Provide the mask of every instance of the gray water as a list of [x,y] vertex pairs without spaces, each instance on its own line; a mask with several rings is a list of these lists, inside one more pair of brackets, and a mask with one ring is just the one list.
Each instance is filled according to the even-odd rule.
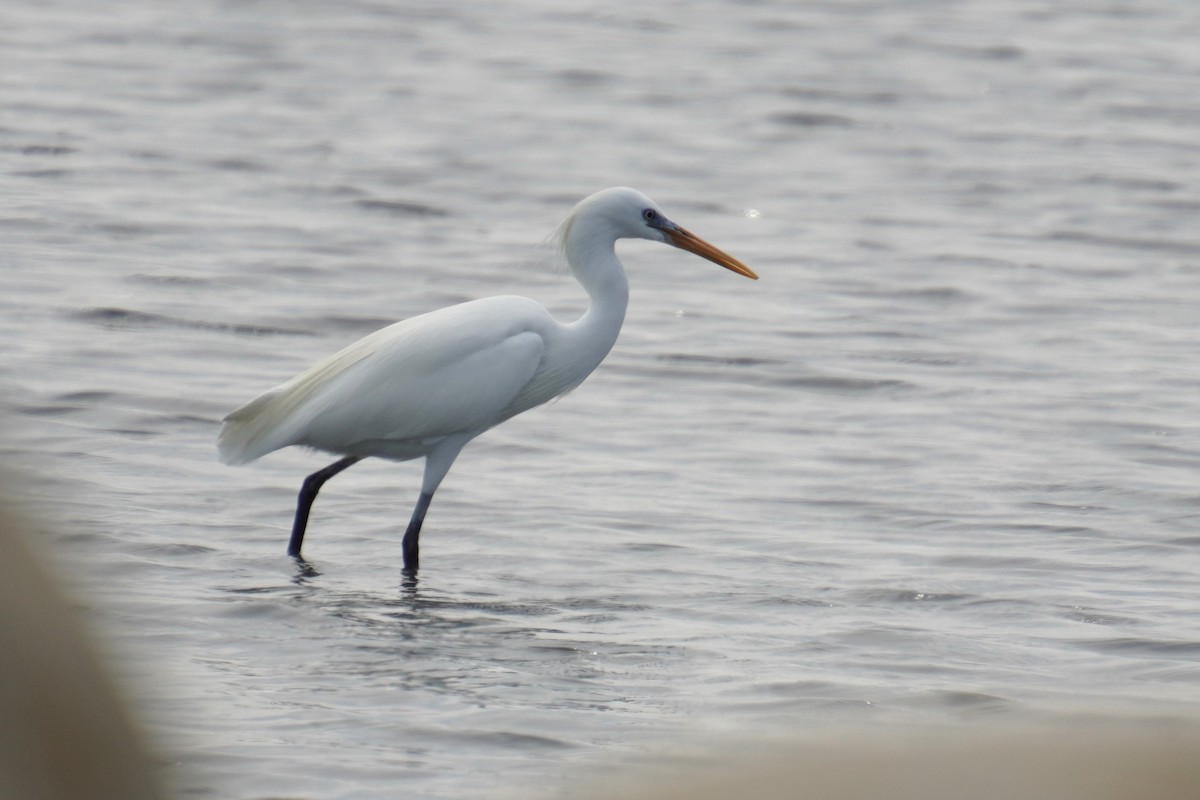
[[[1200,10],[1191,3],[865,2],[441,3],[10,3],[0,26],[0,400],[10,487],[52,523],[47,539],[188,798],[494,798],[577,781],[592,768],[648,759],[682,742],[932,721],[976,726],[1082,712],[1195,717],[1200,711],[1200,380],[1196,343],[1200,316]],[[622,338],[599,371],[570,397],[492,430],[464,451],[427,518],[419,582],[402,581],[399,539],[419,486],[420,464],[363,463],[329,483],[315,507],[303,569],[283,555],[297,487],[329,457],[286,451],[235,471],[216,462],[214,439],[224,413],[376,327],[444,305],[496,293],[529,294],[568,320],[583,309],[584,293],[535,248],[579,197],[618,183],[643,189],[677,220],[754,267],[757,284],[672,249],[641,242],[622,245],[633,297]]]

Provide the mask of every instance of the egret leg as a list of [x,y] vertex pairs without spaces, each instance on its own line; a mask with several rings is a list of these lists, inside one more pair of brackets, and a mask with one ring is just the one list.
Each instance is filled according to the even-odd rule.
[[420,496],[402,542],[402,548],[405,572],[415,576],[419,564],[419,536],[423,521],[434,494],[462,448],[478,431],[467,434],[461,434],[443,439],[427,454]]
[[432,499],[432,493],[422,492],[420,495],[402,542],[403,557],[405,570],[414,574],[419,568],[419,536],[425,515]]
[[287,554],[295,557],[299,557],[312,505],[320,489],[328,480],[361,460],[361,457],[351,456],[342,459],[308,476],[303,483],[298,498],[297,508]]

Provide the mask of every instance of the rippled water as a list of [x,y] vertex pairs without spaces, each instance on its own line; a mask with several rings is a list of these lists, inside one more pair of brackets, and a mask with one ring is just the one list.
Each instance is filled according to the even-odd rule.
[[[498,797],[691,739],[929,720],[981,723],[1086,710],[1194,716],[1200,709],[1200,376],[1196,351],[1200,274],[1200,12],[1188,3],[601,3],[569,8],[533,0],[454,9],[439,4],[261,3],[23,5],[8,11],[0,37],[0,335],[5,460],[24,496],[58,524],[55,545],[189,797]],[[364,463],[329,484],[316,506],[302,571],[283,554],[299,480],[329,459],[289,451],[236,471],[215,462],[214,438],[223,413],[356,338],[393,320],[489,293],[528,293],[568,318],[584,306],[580,288],[544,265],[535,247],[579,197],[615,183],[640,187],[677,219],[757,269],[756,284],[664,247],[626,244],[633,299],[621,342],[594,377],[565,401],[514,420],[470,445],[444,485],[427,521],[419,583],[401,581],[399,540],[420,483],[418,464]]]

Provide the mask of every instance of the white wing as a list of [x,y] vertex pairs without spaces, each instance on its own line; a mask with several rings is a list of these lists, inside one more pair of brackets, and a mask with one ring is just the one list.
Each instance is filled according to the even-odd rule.
[[511,296],[489,298],[446,308],[391,325],[359,341],[226,416],[218,444],[224,463],[245,463],[277,449],[297,444],[337,453],[405,459],[423,455],[431,444],[449,434],[482,431],[502,420],[505,409],[536,373],[545,351],[545,336],[557,324],[543,307],[528,298]]

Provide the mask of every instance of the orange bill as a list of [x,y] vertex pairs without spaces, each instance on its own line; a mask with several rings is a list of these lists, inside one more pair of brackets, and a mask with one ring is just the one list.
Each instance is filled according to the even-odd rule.
[[679,248],[695,254],[746,277],[757,280],[758,276],[748,267],[738,260],[711,244],[680,227],[663,228],[667,242]]

